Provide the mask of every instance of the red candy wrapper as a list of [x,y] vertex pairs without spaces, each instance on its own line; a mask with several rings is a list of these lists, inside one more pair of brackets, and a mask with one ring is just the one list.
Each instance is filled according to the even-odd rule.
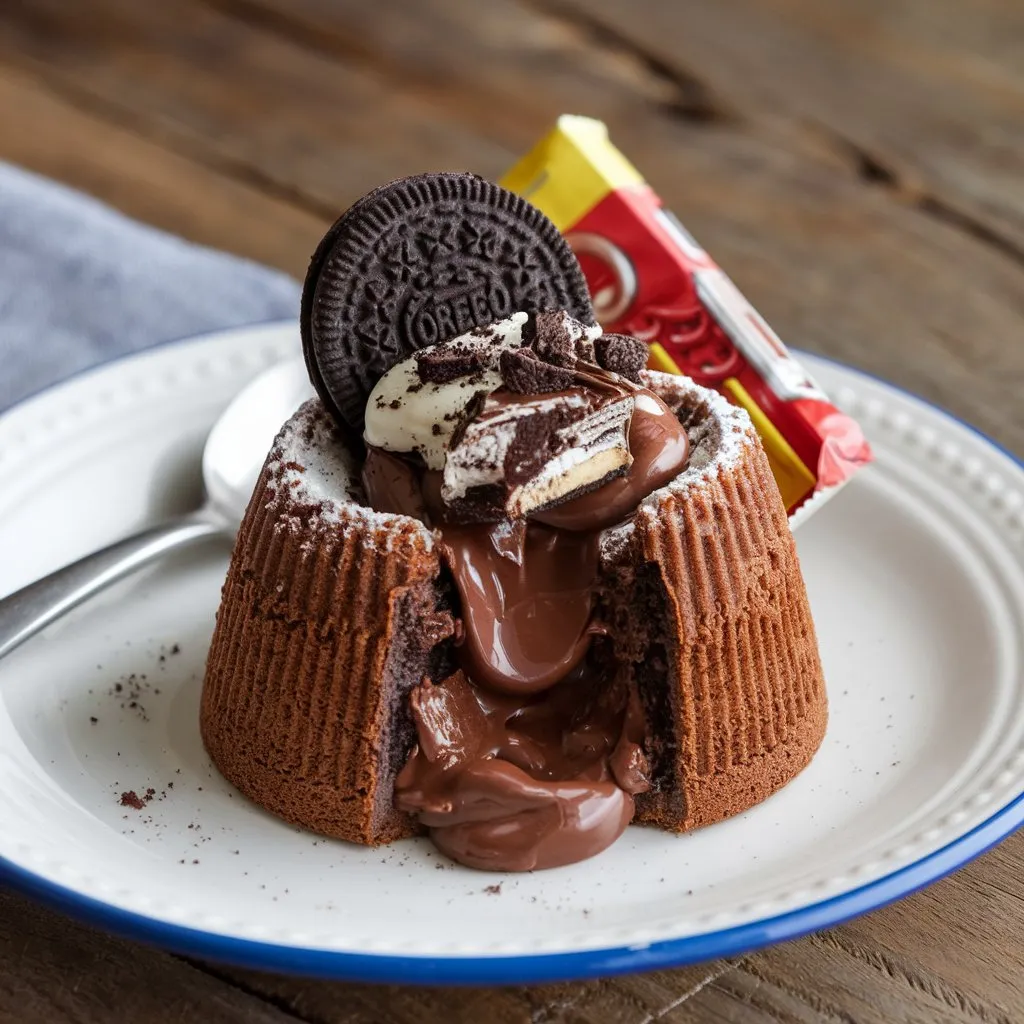
[[758,430],[790,516],[815,510],[873,456],[857,422],[838,410],[777,335],[612,144],[601,121],[563,115],[553,131],[505,176],[502,183],[542,209],[566,235],[585,272],[599,322],[606,331],[635,335],[651,344],[651,368],[688,375],[746,408]]

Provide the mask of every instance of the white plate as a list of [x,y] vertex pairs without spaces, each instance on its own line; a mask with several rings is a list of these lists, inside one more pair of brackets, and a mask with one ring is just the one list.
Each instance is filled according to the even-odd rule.
[[[523,982],[645,968],[727,954],[836,922],[909,892],[977,854],[1024,820],[1024,679],[1021,662],[1024,615],[1024,470],[990,442],[926,404],[855,372],[807,357],[820,382],[864,424],[879,460],[798,531],[798,542],[819,632],[831,700],[831,723],[823,747],[809,768],[776,797],[732,820],[680,838],[636,827],[602,857],[566,869],[500,878],[450,866],[423,840],[370,850],[322,839],[282,824],[242,798],[211,767],[198,738],[197,713],[204,658],[229,551],[213,543],[119,585],[0,662],[0,869],[9,880],[107,927],[191,953],[323,975],[413,981]],[[170,345],[81,376],[0,416],[0,595],[89,550],[188,505],[199,496],[198,457],[205,432],[233,393],[263,366],[299,350],[292,326],[268,325]],[[142,812],[121,806],[120,793],[156,791]]]

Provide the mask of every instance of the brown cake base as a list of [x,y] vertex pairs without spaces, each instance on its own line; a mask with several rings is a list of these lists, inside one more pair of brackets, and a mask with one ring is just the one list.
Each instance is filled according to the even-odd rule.
[[[421,831],[415,820],[393,809],[394,780],[415,742],[406,695],[426,675],[438,682],[451,671],[452,598],[429,532],[416,519],[374,513],[362,506],[357,467],[318,401],[312,401],[288,422],[267,462],[236,542],[212,641],[203,692],[200,724],[205,745],[218,769],[248,797],[285,820],[327,835],[364,844],[383,844]],[[619,654],[627,659],[645,708],[653,789],[637,799],[637,820],[679,832],[743,812],[778,789],[807,765],[822,740],[827,720],[827,700],[810,612],[788,521],[765,455],[745,413],[688,381],[652,374],[647,376],[689,427],[692,445],[690,464],[675,482],[644,500],[631,523],[608,533],[602,557],[605,610]]]
[[[432,651],[455,627],[437,584],[441,567],[424,528],[391,517],[347,515],[293,485],[309,468],[300,462],[316,445],[341,445],[323,411],[310,402],[307,417],[283,432],[260,478],[235,544],[208,659],[199,722],[205,747],[222,774],[252,800],[286,820],[324,834],[364,844],[384,844],[421,831],[414,819],[393,809],[393,780],[415,740],[405,696],[431,667]],[[352,470],[346,455],[340,469]]]
[[[608,601],[618,637],[623,639],[646,712],[653,790],[638,797],[636,819],[678,832],[706,825],[748,809],[777,790],[806,766],[821,743],[827,724],[827,697],[815,633],[792,533],[764,451],[732,415],[723,421],[718,402],[703,402],[684,396],[681,414],[696,441],[690,470],[642,504],[623,543],[607,556]],[[692,464],[707,459],[704,471]]]

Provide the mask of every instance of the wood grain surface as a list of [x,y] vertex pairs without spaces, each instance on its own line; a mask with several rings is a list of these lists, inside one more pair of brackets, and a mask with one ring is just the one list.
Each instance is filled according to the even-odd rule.
[[[426,169],[467,168],[496,177],[565,110],[599,116],[654,186],[789,342],[862,366],[944,405],[1024,455],[1024,10],[1007,0],[864,0],[853,5],[800,0],[491,0],[481,5],[444,0],[171,0],[151,5],[129,0],[6,0],[0,7],[0,156],[82,188],[141,220],[300,274],[325,225],[355,197],[386,178]],[[0,893],[0,1022],[230,1021],[389,1024],[482,1022],[672,1024],[684,1021],[1013,1024],[1024,1020],[1024,837],[1016,836],[962,871],[903,902],[820,934],[731,961],[581,984],[490,990],[435,990],[316,982],[193,962],[98,933],[12,893]]]

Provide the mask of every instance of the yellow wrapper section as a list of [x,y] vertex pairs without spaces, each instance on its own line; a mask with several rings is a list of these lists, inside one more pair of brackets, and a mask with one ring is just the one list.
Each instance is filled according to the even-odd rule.
[[555,128],[545,137],[500,180],[502,186],[521,195],[538,207],[563,231],[577,222],[612,190],[644,183],[641,175],[610,141],[605,124],[595,119],[572,115],[563,115],[558,118]]
[[724,387],[735,402],[747,410],[760,436],[772,470],[787,508],[790,508],[815,489],[816,479],[778,429],[735,377],[724,380]]
[[650,354],[648,366],[652,369],[662,372],[681,375],[682,371],[674,359],[669,355],[661,344],[653,341],[650,345]]

